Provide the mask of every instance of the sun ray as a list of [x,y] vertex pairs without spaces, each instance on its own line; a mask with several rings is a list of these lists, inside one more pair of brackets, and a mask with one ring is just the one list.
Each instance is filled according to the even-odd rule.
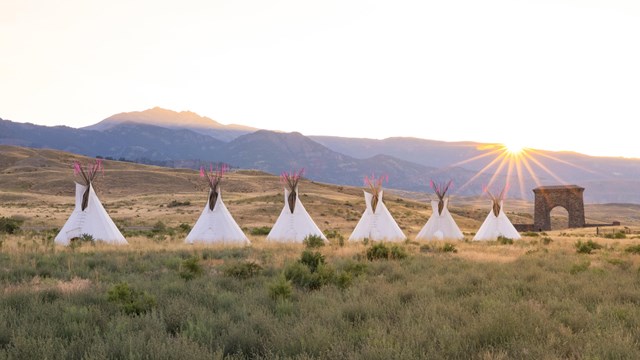
[[545,165],[541,163],[536,159],[530,155],[528,154],[523,155],[533,162],[537,165],[543,170],[557,181],[566,184],[566,181],[565,181],[548,169]]
[[522,157],[521,160],[527,171],[532,178],[536,185],[537,186],[541,186],[542,184],[540,180],[535,173],[531,167],[531,166],[527,160],[526,157]]
[[460,166],[489,156],[500,153],[500,154],[504,153],[502,149],[495,149],[497,150],[492,150],[486,153],[481,154],[473,157],[469,159],[458,162],[451,165],[446,168],[450,168]]
[[516,163],[516,169],[518,181],[520,188],[520,194],[522,199],[526,199],[525,187],[524,180],[522,172],[522,161],[520,158]]
[[498,167],[491,178],[488,185],[486,186],[490,187],[492,186],[498,176],[500,176],[500,174],[506,163],[509,157],[507,156],[503,156],[501,161]]
[[506,180],[505,187],[509,188],[511,184],[520,187],[518,192],[522,199],[527,199],[527,191],[526,186],[531,185],[531,181],[537,186],[542,186],[542,181],[538,173],[546,174],[555,181],[566,184],[566,181],[556,174],[546,165],[542,163],[540,156],[562,164],[591,173],[597,174],[597,172],[539,151],[514,144],[504,144],[491,144],[485,147],[479,147],[476,149],[481,151],[486,150],[486,152],[455,163],[442,169],[444,170],[459,166],[483,159],[491,160],[474,174],[474,175],[458,188],[458,192],[467,188],[479,178],[484,175],[488,178],[488,182],[487,187],[493,186],[498,180],[504,178]]
[[533,150],[531,148],[530,152],[540,156],[542,156],[558,162],[564,164],[571,166],[577,169],[581,170],[594,174],[598,174],[598,172],[572,163],[547,154],[545,154],[539,151]]
[[467,187],[469,185],[485,172],[485,171],[489,169],[502,158],[506,156],[504,153],[500,153],[497,157],[493,159],[490,163],[485,166],[480,170],[470,179],[466,182],[459,188],[457,189],[460,191]]
[[509,161],[507,171],[507,176],[506,181],[507,187],[511,182],[511,181],[513,174],[514,164],[517,160],[518,162],[518,155],[512,154],[511,155],[509,158]]

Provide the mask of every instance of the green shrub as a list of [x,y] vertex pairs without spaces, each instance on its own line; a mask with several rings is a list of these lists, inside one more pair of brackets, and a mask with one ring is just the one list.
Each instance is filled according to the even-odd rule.
[[380,242],[372,245],[371,247],[367,249],[366,254],[367,259],[371,261],[383,259],[388,260],[399,260],[404,259],[408,256],[407,252],[404,248],[397,244],[395,244],[388,246],[384,243]]
[[335,277],[335,270],[331,267],[327,265],[321,265],[313,272],[306,266],[300,262],[296,262],[291,264],[285,268],[285,278],[300,287],[309,290],[316,290],[334,281]]
[[448,252],[457,253],[458,251],[455,245],[450,243],[446,243],[438,250],[441,252]]
[[608,263],[617,267],[623,270],[627,270],[634,264],[630,261],[614,258],[612,259],[607,259]]
[[304,238],[303,243],[307,248],[317,248],[321,247],[325,245],[324,240],[321,236],[315,235],[309,235]]
[[272,299],[277,300],[286,300],[290,299],[293,291],[291,281],[287,280],[284,276],[279,276],[274,282],[270,283],[268,287],[269,295]]
[[107,297],[108,301],[115,303],[120,309],[120,310],[129,315],[139,315],[150,311],[156,304],[155,298],[145,292],[136,290],[130,287],[126,282],[122,282],[113,286],[108,290]]
[[404,259],[408,257],[408,254],[404,247],[399,246],[400,245],[395,245],[395,244],[391,246],[390,253],[390,259],[399,260]]
[[327,239],[334,239],[341,235],[337,230],[333,229],[334,230],[328,230],[328,229],[323,232]]
[[86,243],[91,243],[89,244],[95,245],[95,240],[93,236],[89,234],[85,233],[78,236],[80,237],[75,237],[71,239],[69,245],[72,250],[74,250],[79,247]]
[[345,245],[345,239],[343,235],[336,230],[325,230],[324,233],[327,238],[328,239],[332,240],[332,242],[342,247],[343,246]]
[[316,272],[320,266],[325,264],[325,258],[321,253],[317,252],[313,252],[309,250],[306,250],[302,252],[299,262],[304,265],[308,267],[311,272]]
[[624,239],[626,238],[626,234],[622,231],[616,231],[618,232],[608,233],[603,235],[604,238],[613,239]]
[[184,206],[188,206],[191,204],[190,201],[187,201],[181,202],[174,199],[166,206],[169,208]]
[[180,277],[188,281],[200,276],[205,272],[202,266],[199,261],[199,258],[194,256],[183,260],[181,264],[179,273]]
[[626,252],[634,254],[640,254],[640,244],[636,244],[638,245],[632,245],[626,248],[625,251]]
[[258,275],[263,269],[260,265],[252,261],[246,262],[237,262],[231,263],[225,266],[222,272],[227,276],[233,277],[241,279],[247,279],[254,276]]
[[19,230],[23,222],[23,220],[14,219],[5,217],[0,217],[0,233],[14,234],[15,233]]
[[185,223],[181,223],[179,226],[179,229],[183,232],[187,233],[192,229],[191,225]]
[[348,260],[347,262],[342,265],[342,266],[338,268],[340,269],[344,272],[350,273],[354,276],[359,276],[365,274],[367,270],[367,264],[362,262],[352,261],[354,260]]
[[352,273],[343,271],[338,273],[337,274],[335,278],[335,285],[342,289],[346,289],[347,288],[352,284],[354,275]]
[[167,228],[165,224],[161,221],[157,221],[154,225],[151,230],[151,232],[156,233],[162,233],[166,232]]
[[509,245],[514,243],[514,240],[510,238],[502,236],[498,236],[497,241],[500,244],[505,245]]
[[593,250],[601,249],[602,247],[603,246],[590,240],[589,240],[585,242],[578,240],[575,244],[576,249],[577,253],[587,254],[591,254]]
[[523,236],[534,237],[539,237],[540,235],[539,233],[535,232],[526,232],[522,233]]
[[265,226],[261,227],[256,227],[252,228],[251,227],[250,234],[256,236],[264,235],[268,235],[271,230],[271,227]]
[[300,260],[285,267],[284,271],[285,279],[290,281],[297,286],[309,290],[316,290],[328,284],[332,283],[339,287],[344,288],[348,287],[351,283],[352,274],[338,274],[334,268],[326,263],[324,256],[320,253],[309,250],[304,250],[301,255]]
[[553,243],[553,239],[547,236],[546,236],[541,239],[541,240],[544,245],[549,245],[552,241]]
[[384,243],[380,242],[381,243],[376,243],[366,250],[366,255],[367,259],[371,261],[375,260],[384,259],[388,259],[389,257],[390,250],[389,249]]

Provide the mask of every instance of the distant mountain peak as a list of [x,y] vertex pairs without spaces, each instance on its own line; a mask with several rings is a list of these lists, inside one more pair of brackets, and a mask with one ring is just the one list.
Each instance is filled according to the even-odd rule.
[[238,130],[254,131],[255,129],[250,127],[238,125],[224,125],[210,118],[203,116],[191,111],[181,111],[179,112],[159,107],[156,107],[142,111],[124,112],[113,115],[103,120],[96,124],[86,127],[86,129],[95,130],[105,130],[126,122],[169,127],[181,127],[186,126],[193,127]]
[[156,126],[172,129],[185,129],[211,136],[224,141],[228,141],[238,136],[258,130],[248,126],[237,125],[233,124],[227,125],[222,124],[210,118],[203,116],[191,111],[175,111],[159,107],[155,107],[142,111],[124,112],[113,115],[93,125],[82,128],[88,130],[105,131],[121,125],[131,123]]

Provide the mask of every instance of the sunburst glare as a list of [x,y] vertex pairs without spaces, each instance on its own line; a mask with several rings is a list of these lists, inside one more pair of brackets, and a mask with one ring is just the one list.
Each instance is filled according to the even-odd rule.
[[506,142],[508,143],[503,143],[504,148],[506,152],[512,155],[519,155],[524,152],[525,148],[525,147],[518,143],[512,142]]
[[481,185],[490,187],[503,185],[516,192],[516,196],[525,199],[530,197],[531,188],[543,185],[541,180],[551,181],[563,184],[567,183],[540,160],[556,162],[571,166],[585,171],[594,172],[591,170],[582,168],[567,161],[556,158],[541,151],[528,148],[519,143],[513,142],[505,142],[505,143],[475,148],[483,152],[450,166],[453,167],[478,161],[483,163],[478,172],[458,189],[463,189],[469,186]]

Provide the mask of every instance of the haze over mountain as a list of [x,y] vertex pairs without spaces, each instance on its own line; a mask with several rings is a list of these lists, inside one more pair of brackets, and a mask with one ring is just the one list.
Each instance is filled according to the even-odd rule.
[[[312,180],[340,184],[361,186],[364,176],[372,173],[389,175],[388,187],[414,191],[428,192],[429,179],[454,180],[454,195],[479,195],[483,186],[489,183],[494,172],[500,172],[495,183],[505,184],[509,165],[505,163],[499,171],[500,161],[493,161],[501,150],[494,145],[471,142],[446,142],[413,138],[361,139],[321,136],[305,136],[299,133],[285,133],[254,129],[237,125],[222,125],[210,119],[191,112],[176,112],[159,108],[144,111],[117,114],[94,125],[79,129],[62,126],[49,127],[15,122],[0,119],[0,144],[64,150],[88,156],[100,156],[169,166],[194,168],[210,162],[224,162],[236,167],[257,169],[276,174],[292,169],[305,168],[306,176]],[[640,202],[640,159],[593,157],[575,153],[528,150],[520,167],[520,186],[515,165],[511,171],[510,184],[519,188],[510,192],[511,197],[532,198],[531,189],[540,184],[574,183],[586,187],[585,198],[587,202]],[[486,167],[485,171],[478,175],[479,171]]]

